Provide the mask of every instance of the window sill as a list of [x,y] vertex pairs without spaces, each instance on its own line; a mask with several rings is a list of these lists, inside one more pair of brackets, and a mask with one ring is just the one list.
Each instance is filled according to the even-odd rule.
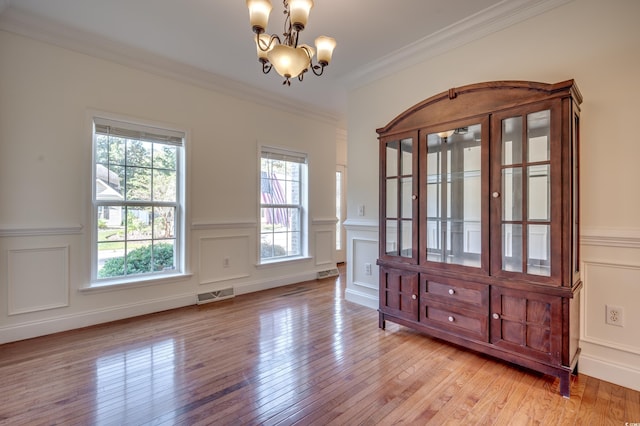
[[96,293],[143,287],[188,280],[194,275],[190,273],[176,273],[174,274],[148,277],[133,279],[112,280],[103,282],[93,282],[90,286],[78,288],[78,291],[82,293]]
[[300,262],[304,262],[313,259],[309,256],[299,256],[297,257],[282,258],[271,260],[266,260],[259,262],[261,263],[256,264],[256,268],[260,269],[261,268],[276,266],[292,263]]

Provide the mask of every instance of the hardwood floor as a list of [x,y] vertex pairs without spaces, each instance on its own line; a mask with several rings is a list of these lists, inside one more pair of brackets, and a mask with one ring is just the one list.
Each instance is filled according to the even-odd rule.
[[573,378],[570,400],[558,394],[558,379],[521,369],[428,337],[389,322],[386,331],[378,329],[377,311],[344,301],[344,284],[341,278],[307,282],[199,306],[194,306],[0,346],[0,424],[23,425],[57,424],[64,425],[169,425],[174,424],[287,425],[462,424],[623,425],[627,422],[640,422],[640,393],[583,375]]

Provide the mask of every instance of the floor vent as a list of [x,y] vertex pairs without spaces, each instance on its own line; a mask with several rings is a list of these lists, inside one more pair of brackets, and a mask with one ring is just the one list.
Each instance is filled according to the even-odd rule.
[[337,268],[336,268],[328,270],[320,271],[317,273],[317,279],[321,279],[331,277],[335,277],[339,275],[339,272]]
[[202,293],[197,295],[197,304],[202,304],[228,299],[234,297],[234,288],[226,288],[224,289],[218,290],[210,292]]

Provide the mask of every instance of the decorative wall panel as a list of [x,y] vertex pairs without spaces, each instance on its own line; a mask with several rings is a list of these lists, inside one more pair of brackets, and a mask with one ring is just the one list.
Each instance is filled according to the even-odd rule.
[[69,306],[69,246],[56,247],[10,250],[8,252],[8,315],[13,315]]
[[335,265],[333,257],[333,253],[334,249],[333,244],[333,231],[317,231],[315,234],[315,253],[316,265],[322,265],[331,264]]
[[230,236],[204,237],[200,238],[200,247],[199,270],[200,284],[206,284],[246,277],[250,276],[250,239],[249,235],[235,235]]

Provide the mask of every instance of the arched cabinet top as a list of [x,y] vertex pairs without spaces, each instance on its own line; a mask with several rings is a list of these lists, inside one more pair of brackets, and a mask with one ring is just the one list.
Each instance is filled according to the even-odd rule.
[[478,83],[450,89],[429,98],[411,107],[399,115],[385,126],[376,130],[379,135],[408,131],[427,126],[479,115],[491,113],[516,106],[548,99],[557,98],[571,97],[578,106],[582,101],[582,97],[573,79],[552,84],[527,81],[498,81]]

